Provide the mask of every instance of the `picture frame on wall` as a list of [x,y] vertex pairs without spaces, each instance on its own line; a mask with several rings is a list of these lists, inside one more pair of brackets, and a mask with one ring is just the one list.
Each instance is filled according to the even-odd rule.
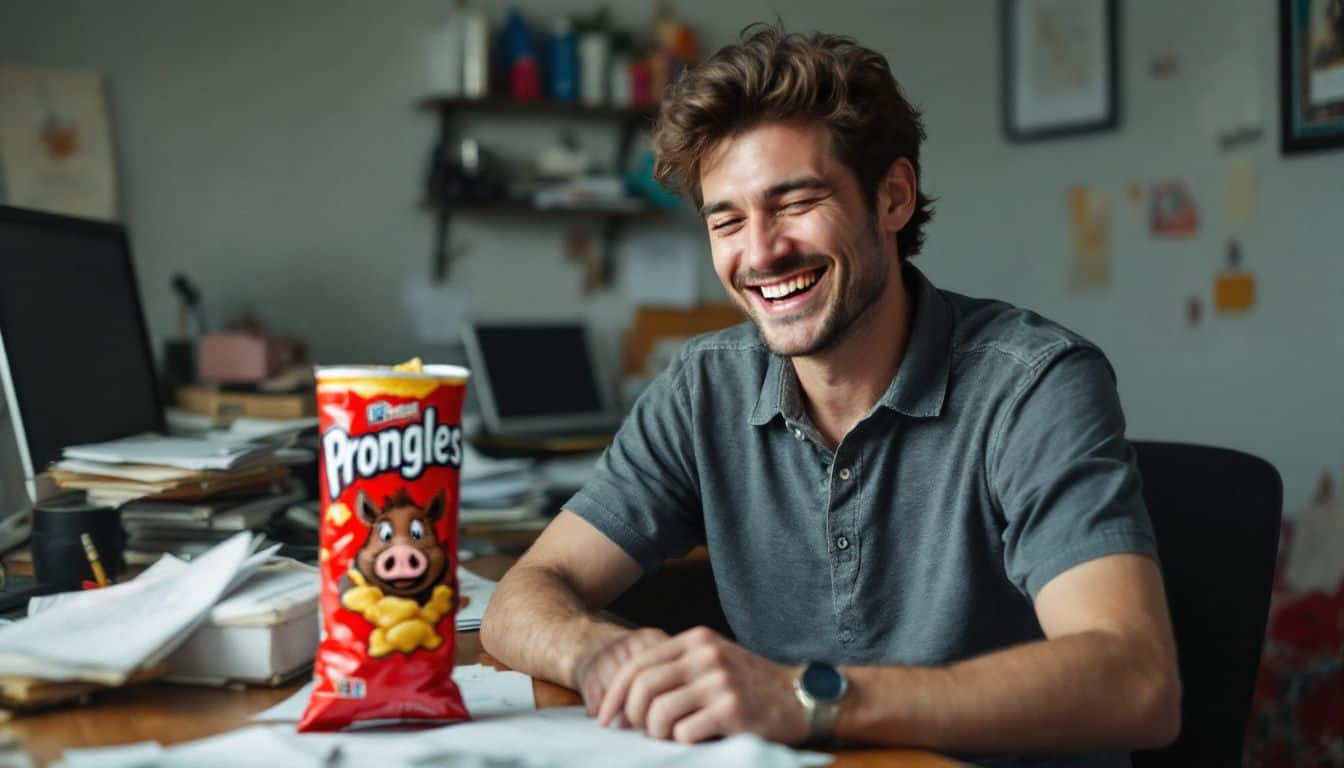
[[1110,130],[1119,126],[1118,0],[1001,0],[1002,105],[1005,135],[1012,141],[1031,141]]
[[1280,77],[1281,151],[1285,154],[1344,148],[1344,0],[1279,0],[1280,34]]

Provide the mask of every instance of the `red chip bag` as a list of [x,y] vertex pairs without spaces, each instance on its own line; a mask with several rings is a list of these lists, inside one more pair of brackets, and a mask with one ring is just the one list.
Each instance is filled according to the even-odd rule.
[[457,556],[459,473],[463,452],[460,418],[468,371],[454,366],[420,366],[419,361],[395,368],[320,368],[317,372],[317,397],[321,436],[320,478],[323,507],[319,550],[323,631],[314,668],[315,686],[299,731],[336,730],[361,720],[408,719],[451,721],[470,719],[452,675],[455,659],[455,615],[458,607]]

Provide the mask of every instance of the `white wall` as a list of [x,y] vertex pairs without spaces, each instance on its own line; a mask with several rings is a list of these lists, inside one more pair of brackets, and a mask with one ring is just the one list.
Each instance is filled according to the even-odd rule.
[[[1116,133],[1029,145],[1007,144],[999,128],[998,4],[987,0],[782,2],[681,1],[676,5],[710,48],[729,41],[746,22],[781,16],[790,27],[845,32],[886,53],[908,94],[925,109],[928,132],[924,180],[941,201],[921,265],[941,286],[1031,306],[1100,342],[1116,365],[1133,435],[1226,444],[1266,456],[1284,473],[1290,513],[1306,498],[1320,470],[1344,467],[1344,340],[1344,261],[1334,232],[1344,199],[1344,152],[1283,158],[1278,155],[1276,5],[1255,0],[1191,0],[1179,4],[1122,0],[1123,125]],[[420,351],[400,298],[406,280],[428,276],[432,222],[415,207],[435,122],[411,107],[425,89],[423,36],[449,2],[410,2],[101,0],[0,0],[0,59],[25,64],[91,68],[107,73],[124,213],[131,231],[152,331],[158,338],[172,331],[174,312],[167,281],[182,268],[203,284],[216,322],[250,307],[276,328],[306,336],[322,361],[387,361]],[[562,227],[525,221],[458,218],[453,231],[466,248],[451,277],[487,313],[539,317],[582,313],[597,325],[608,357],[631,308],[616,291],[585,299],[577,269],[561,256]],[[1226,160],[1199,126],[1198,97],[1241,61],[1253,71],[1266,137],[1247,151],[1258,172],[1254,223],[1235,227],[1222,214],[1221,189]],[[1077,295],[1066,291],[1070,246],[1063,192],[1080,181],[1115,199],[1114,284],[1101,294]],[[1124,200],[1124,185],[1170,178],[1188,179],[1200,203],[1203,227],[1200,238],[1176,244],[1151,240]],[[1209,292],[1230,235],[1238,236],[1259,279],[1260,305],[1246,317],[1209,316],[1195,329],[1184,325],[1184,298]],[[514,151],[555,135],[548,126],[520,128],[491,123],[491,139]],[[594,7],[588,0],[517,2],[533,19]],[[1149,55],[1168,48],[1180,55],[1180,76],[1160,81],[1148,75]],[[649,4],[626,2],[612,9],[622,23],[644,25],[652,15]],[[706,298],[718,297],[707,265],[701,274]],[[694,221],[671,226],[699,239]]]

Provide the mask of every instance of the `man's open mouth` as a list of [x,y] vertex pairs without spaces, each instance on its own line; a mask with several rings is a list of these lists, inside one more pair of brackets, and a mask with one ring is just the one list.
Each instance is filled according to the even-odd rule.
[[770,283],[750,286],[756,292],[769,304],[781,303],[801,296],[807,293],[818,283],[825,271],[826,267],[819,267],[809,271],[793,275],[785,279]]

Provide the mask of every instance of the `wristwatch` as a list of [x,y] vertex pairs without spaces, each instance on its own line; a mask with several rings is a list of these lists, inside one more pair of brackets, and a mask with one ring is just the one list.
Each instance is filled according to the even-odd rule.
[[808,744],[818,744],[828,742],[833,736],[841,700],[848,690],[848,680],[836,667],[826,662],[814,661],[806,663],[794,682],[795,695],[807,711],[809,722]]

